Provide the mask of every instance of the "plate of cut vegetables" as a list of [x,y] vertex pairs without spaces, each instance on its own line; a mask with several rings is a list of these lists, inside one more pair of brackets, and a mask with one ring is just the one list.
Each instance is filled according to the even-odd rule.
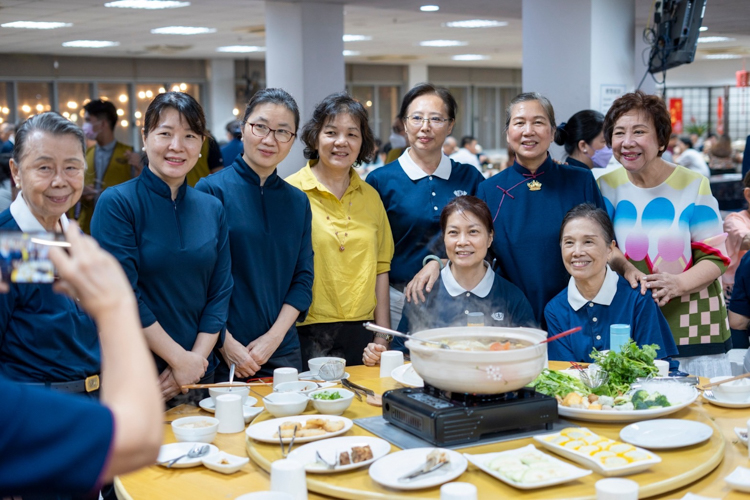
[[659,371],[653,364],[658,347],[654,345],[646,345],[641,348],[631,341],[623,347],[619,354],[613,351],[603,352],[593,351],[591,356],[599,369],[607,371],[609,375],[608,382],[594,389],[589,388],[573,373],[545,369],[530,385],[538,392],[554,397],[558,400],[558,412],[560,416],[586,421],[609,422],[633,422],[652,419],[674,413],[694,402],[698,396],[698,391],[692,386],[672,381],[651,381],[635,384],[636,379],[655,375]]
[[500,452],[481,454],[464,454],[468,461],[486,473],[518,489],[533,489],[555,485],[567,482],[589,475],[592,471],[576,467],[542,452],[531,444],[521,448]]

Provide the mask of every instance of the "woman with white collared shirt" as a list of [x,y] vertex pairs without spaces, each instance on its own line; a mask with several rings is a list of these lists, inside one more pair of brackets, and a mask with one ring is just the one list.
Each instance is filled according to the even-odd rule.
[[[509,327],[532,326],[536,324],[530,304],[519,288],[496,274],[485,260],[486,255],[494,237],[492,219],[489,209],[483,201],[473,196],[459,196],[447,204],[441,214],[440,223],[445,247],[449,262],[440,272],[440,276],[423,303],[411,302],[405,305],[398,330],[409,334],[427,329],[454,326],[467,326],[470,314],[480,312],[484,315],[483,322],[485,326]],[[376,364],[381,356],[375,344],[369,344],[362,360],[368,365]],[[404,339],[394,338],[389,348],[405,351]]]
[[[100,349],[95,323],[72,298],[54,292],[51,284],[13,283],[7,294],[0,295],[0,374],[12,380],[43,385],[62,392],[97,395],[100,366]],[[76,125],[53,111],[34,116],[22,124],[17,133],[13,157],[10,163],[12,178],[20,192],[9,208],[0,214],[0,230],[31,232],[63,232],[68,226],[67,211],[79,201],[83,190],[85,161],[85,137]]]
[[610,325],[615,324],[626,324],[631,326],[631,338],[640,346],[647,344],[657,344],[660,348],[657,355],[660,359],[676,356],[678,352],[668,324],[649,292],[642,296],[638,290],[632,289],[628,281],[612,270],[607,263],[615,246],[615,235],[613,226],[606,212],[589,204],[581,204],[570,210],[563,220],[560,232],[560,241],[563,263],[571,277],[568,286],[550,301],[544,310],[549,336],[554,335],[581,325],[583,330],[548,344],[549,360],[591,362],[590,354],[594,348],[600,351],[610,349]]
[[457,109],[456,101],[447,89],[437,87],[428,83],[421,83],[410,90],[403,99],[399,116],[404,124],[410,147],[395,161],[370,173],[365,181],[378,191],[387,213],[395,245],[395,252],[391,262],[390,281],[391,324],[394,329],[399,323],[404,305],[403,288],[422,268],[424,258],[432,254],[444,257],[445,251],[440,232],[440,214],[447,203],[457,196],[475,193],[478,186],[484,179],[475,167],[453,161],[443,154],[442,145],[453,130]]

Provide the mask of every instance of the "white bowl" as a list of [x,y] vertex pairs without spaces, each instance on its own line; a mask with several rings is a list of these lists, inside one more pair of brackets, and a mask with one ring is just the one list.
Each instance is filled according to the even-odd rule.
[[[719,400],[731,402],[746,402],[750,397],[750,380],[746,379],[742,379],[726,383],[712,388],[715,397]],[[718,382],[732,378],[732,377],[726,376],[710,378],[710,383]]]
[[317,383],[308,381],[297,381],[293,382],[287,382],[279,384],[272,391],[282,393],[286,392],[296,392],[306,394],[306,395],[318,389],[319,387]]
[[[351,404],[355,393],[345,389],[323,389],[310,393],[310,398],[315,409],[321,414],[334,415],[341,415]],[[332,400],[314,399],[316,394],[327,393],[332,393],[337,391],[343,398]]]
[[216,387],[214,388],[209,388],[209,394],[215,406],[216,404],[216,397],[221,395],[228,394],[235,394],[241,396],[242,400],[242,405],[244,406],[248,398],[249,394],[249,387]]
[[548,337],[545,331],[527,328],[476,327],[455,327],[424,330],[411,336],[428,340],[458,340],[475,337],[522,340],[531,343],[531,346],[503,351],[467,351],[428,346],[411,339],[406,341],[406,347],[410,349],[412,365],[419,376],[428,384],[443,390],[461,393],[496,394],[518,390],[534,380],[541,372],[545,364],[547,345],[540,343]]
[[313,358],[308,361],[308,365],[309,369],[313,376],[317,376],[321,366],[325,363],[331,361],[339,361],[344,364],[344,368],[346,365],[346,361],[344,358],[334,357],[316,357],[318,358]]
[[[176,419],[171,424],[175,437],[178,442],[195,442],[212,443],[217,433],[219,420],[212,417],[194,416]],[[201,423],[211,423],[207,426],[193,427]]]
[[208,468],[215,471],[226,474],[231,474],[240,470],[243,466],[249,462],[249,458],[232,455],[222,451],[205,457],[201,460],[203,465]]
[[295,392],[274,392],[263,398],[265,409],[275,417],[284,417],[298,415],[305,411],[309,400],[308,396]]

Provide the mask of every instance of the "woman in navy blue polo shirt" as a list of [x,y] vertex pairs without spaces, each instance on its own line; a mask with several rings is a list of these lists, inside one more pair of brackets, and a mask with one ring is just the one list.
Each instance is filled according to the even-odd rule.
[[[535,322],[531,308],[523,293],[515,286],[496,274],[485,260],[494,235],[491,215],[486,204],[474,196],[460,196],[448,203],[441,213],[440,223],[446,251],[449,261],[441,271],[438,281],[426,298],[425,303],[409,302],[404,308],[398,330],[404,333],[413,333],[426,329],[454,326],[467,326],[469,313],[480,312],[484,314],[484,325],[502,327],[534,326]],[[374,365],[379,361],[381,350],[373,342],[367,346],[363,357],[366,365]],[[390,349],[406,351],[403,338],[394,338]]]
[[398,118],[404,123],[409,146],[397,160],[369,174],[365,181],[378,191],[385,207],[394,239],[395,251],[391,264],[390,283],[391,324],[394,329],[399,323],[404,302],[404,287],[422,267],[424,258],[432,253],[444,257],[445,251],[440,233],[440,214],[447,203],[458,195],[474,194],[483,177],[473,166],[455,162],[443,154],[442,147],[445,140],[452,132],[457,112],[457,103],[448,90],[428,83],[420,83],[413,88],[404,96]]
[[643,295],[609,267],[607,263],[615,246],[615,235],[612,223],[606,212],[589,204],[581,204],[570,210],[563,220],[560,232],[560,243],[564,265],[570,275],[568,286],[550,301],[544,311],[550,336],[581,325],[583,330],[548,344],[549,360],[591,362],[590,354],[594,348],[600,351],[610,349],[610,324],[626,324],[631,326],[631,338],[640,346],[647,344],[659,344],[658,358],[676,356],[678,352],[669,325],[648,291]]
[[[169,92],[157,95],[146,110],[142,135],[149,164],[137,178],[105,190],[98,202],[91,226],[92,236],[120,261],[136,293],[142,325],[149,346],[155,356],[163,396],[170,406],[186,402],[180,397],[173,399],[182,391],[180,386],[198,382],[213,383],[214,370],[218,362],[212,351],[225,325],[232,287],[231,264],[227,225],[223,208],[217,200],[188,186],[185,179],[197,161],[206,135],[205,120],[201,106],[187,93]],[[197,390],[192,400],[203,394]]]
[[[100,351],[95,324],[74,299],[53,292],[50,284],[11,284],[8,294],[0,295],[0,374],[11,380],[48,385],[57,391],[96,394],[100,364]],[[56,113],[50,112],[34,116],[23,123],[16,134],[15,149],[10,163],[14,184],[21,190],[9,208],[0,214],[0,230],[35,232],[62,232],[68,225],[66,211],[77,203],[83,191],[85,138],[80,128]]]
[[269,88],[255,93],[245,108],[242,126],[243,154],[236,157],[233,164],[199,182],[195,187],[218,198],[225,209],[229,226],[229,237],[232,250],[232,273],[234,285],[229,308],[226,337],[220,350],[223,360],[216,375],[223,378],[231,363],[236,365],[235,376],[240,379],[271,376],[275,367],[294,367],[302,371],[301,349],[295,322],[304,320],[312,300],[313,256],[311,233],[312,214],[307,195],[286,182],[277,174],[277,165],[285,159],[291,148],[299,126],[299,111],[295,100],[285,90]]

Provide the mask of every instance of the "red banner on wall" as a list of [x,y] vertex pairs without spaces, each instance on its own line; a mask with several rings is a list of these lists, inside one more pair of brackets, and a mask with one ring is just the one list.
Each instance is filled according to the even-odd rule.
[[716,123],[717,123],[716,129],[718,135],[724,135],[724,101],[723,96],[719,96],[717,106],[717,119]]
[[671,120],[672,129],[672,133],[679,134],[683,132],[683,98],[670,98],[669,103],[669,108]]

